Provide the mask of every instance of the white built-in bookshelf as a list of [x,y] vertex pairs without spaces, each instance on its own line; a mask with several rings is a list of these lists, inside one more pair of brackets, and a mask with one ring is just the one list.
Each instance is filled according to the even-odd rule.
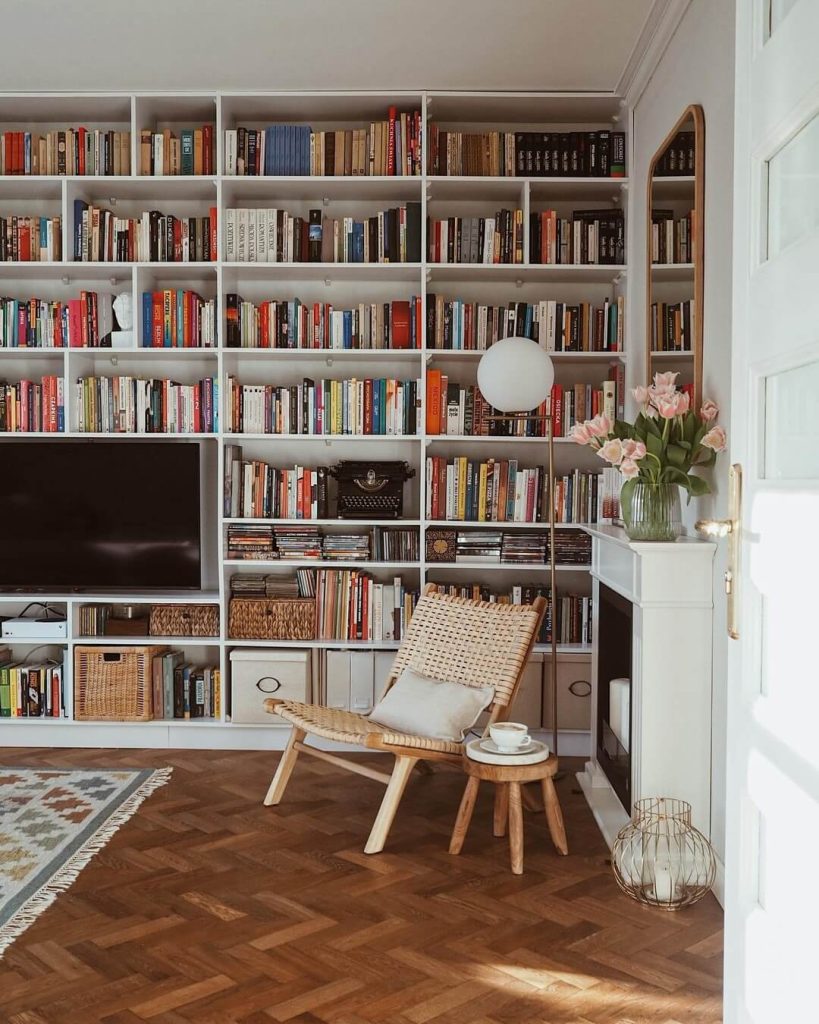
[[[613,361],[625,362],[635,321],[626,295],[630,239],[626,215],[626,263],[542,265],[528,263],[529,213],[540,209],[628,208],[629,177],[446,177],[427,174],[426,130],[423,134],[422,173],[416,176],[226,176],[225,130],[289,122],[308,123],[317,131],[359,128],[386,117],[388,107],[421,111],[422,119],[453,131],[629,130],[624,106],[611,94],[416,93],[249,93],[0,95],[0,130],[41,132],[78,125],[131,132],[131,169],[138,172],[141,129],[213,124],[217,173],[197,176],[0,176],[0,215],[63,217],[61,262],[0,262],[0,296],[65,301],[84,291],[132,293],[135,320],[133,349],[0,349],[0,382],[54,375],[65,380],[66,426],[60,434],[0,433],[0,447],[6,439],[113,437],[123,445],[152,441],[200,445],[202,468],[202,591],[196,592],[42,594],[0,592],[0,615],[16,614],[30,601],[49,601],[68,612],[68,638],[48,644],[38,655],[64,651],[67,719],[0,719],[0,742],[10,745],[276,747],[285,742],[282,728],[235,725],[224,719],[89,724],[72,720],[72,668],[74,647],[89,644],[168,644],[198,664],[220,664],[224,690],[230,686],[230,651],[242,647],[393,650],[397,641],[238,641],[227,638],[230,578],[237,571],[291,573],[311,561],[234,562],[226,558],[226,528],[233,520],[224,515],[222,489],[225,445],[241,444],[244,456],[281,467],[331,465],[345,459],[406,460],[416,472],[405,488],[404,519],[381,522],[420,530],[420,561],[356,563],[384,583],[399,574],[407,587],[420,588],[427,582],[479,582],[499,591],[521,582],[548,585],[548,566],[429,564],[424,557],[425,529],[491,526],[425,519],[425,460],[428,455],[517,458],[525,465],[547,464],[544,439],[426,435],[423,409],[418,435],[323,436],[228,433],[224,415],[212,435],[102,435],[79,432],[73,382],[87,375],[148,375],[189,383],[209,376],[218,379],[221,404],[228,375],[248,383],[294,384],[305,378],[392,377],[424,383],[431,367],[464,384],[475,384],[479,352],[420,348],[393,350],[242,349],[225,347],[225,295],[234,291],[251,301],[298,298],[306,303],[325,302],[339,308],[420,297],[422,341],[429,294],[497,305],[551,299],[598,304],[626,296],[625,350],[618,352],[554,352],[557,382],[600,385]],[[319,207],[326,216],[364,216],[408,201],[421,204],[421,262],[408,263],[243,263],[223,261],[225,210],[235,207],[280,207],[303,213]],[[78,198],[131,218],[150,208],[197,218],[217,209],[220,251],[213,262],[80,263],[72,261],[74,203]],[[489,216],[500,206],[523,210],[524,263],[510,265],[437,264],[427,261],[426,217]],[[202,639],[85,637],[79,634],[79,607],[94,603],[219,603],[221,635]],[[212,349],[142,348],[141,294],[165,288],[191,289],[218,302],[219,339]],[[555,446],[557,473],[601,468],[592,451],[561,438]],[[559,566],[558,590],[589,596],[592,586],[587,568]],[[382,521],[311,520],[327,532],[377,525]],[[589,645],[560,645],[560,658],[583,662],[591,655]],[[33,638],[25,644],[11,643],[17,659],[44,642]],[[502,530],[545,529],[546,523],[506,523]]]

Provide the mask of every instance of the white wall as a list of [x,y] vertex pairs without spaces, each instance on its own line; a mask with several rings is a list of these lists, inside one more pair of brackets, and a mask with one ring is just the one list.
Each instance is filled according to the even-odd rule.
[[[640,349],[636,374],[645,375],[642,322],[645,314],[646,275],[645,270],[646,207],[645,202],[648,166],[659,145],[689,104],[702,104],[705,116],[704,312],[703,323],[703,395],[716,401],[721,409],[720,422],[727,427],[730,420],[730,346],[732,263],[734,36],[734,0],[692,0],[652,76],[640,95],[633,99],[633,159],[630,177],[633,189],[630,268],[630,293],[632,316],[633,349]],[[720,542],[714,568],[714,611],[712,726],[712,806],[711,839],[722,861],[725,847],[725,768],[727,639],[723,575],[726,555],[725,542]],[[712,473],[712,494],[693,502],[686,512],[686,521],[692,528],[695,517],[726,517],[729,455],[724,453]]]

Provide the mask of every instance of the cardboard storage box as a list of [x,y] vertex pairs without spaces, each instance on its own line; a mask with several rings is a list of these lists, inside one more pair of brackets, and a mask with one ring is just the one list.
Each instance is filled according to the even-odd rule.
[[265,711],[263,702],[270,697],[307,702],[311,701],[311,656],[308,650],[283,650],[250,648],[231,651],[231,719],[234,723],[247,724],[282,724],[282,719]]

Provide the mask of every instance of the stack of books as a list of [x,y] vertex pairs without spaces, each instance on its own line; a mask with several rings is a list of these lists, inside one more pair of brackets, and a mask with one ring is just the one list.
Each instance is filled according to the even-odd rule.
[[376,582],[370,574],[357,570],[319,570],[316,574],[315,586],[316,590],[318,639],[328,640],[401,641],[418,599],[419,591],[405,587],[401,577],[395,577],[391,584]]
[[319,529],[315,527],[296,525],[276,525],[273,529],[275,537],[275,542],[279,557],[285,559],[322,559],[322,539]]
[[368,561],[371,556],[370,543],[371,539],[369,533],[334,533],[325,535],[323,545],[323,557],[327,560],[334,561]]
[[579,210],[572,213],[570,218],[564,218],[554,209],[530,213],[529,252],[529,262],[535,264],[591,264],[620,265],[625,262],[625,230],[622,210],[608,208],[600,210]]
[[696,305],[692,300],[684,300],[676,303],[667,303],[663,302],[653,303],[651,309],[651,351],[692,351],[694,334],[696,329],[695,314]]
[[652,222],[651,260],[653,264],[691,263],[693,259],[694,234],[696,229],[695,213],[693,209],[681,218],[675,218],[674,211],[667,209],[654,209],[651,214]]
[[421,299],[415,295],[409,300],[361,304],[352,309],[335,309],[331,303],[303,303],[298,299],[262,302],[257,305],[246,301],[235,292],[225,295],[226,315],[226,346],[230,348],[343,349],[403,349],[420,347]]
[[599,307],[590,302],[573,303],[555,300],[542,300],[536,303],[512,302],[497,307],[428,293],[426,338],[428,348],[483,351],[495,342],[509,336],[526,337],[536,341],[548,351],[618,351],[622,349],[624,337],[624,296],[612,300],[606,299]]
[[63,665],[50,660],[27,662],[13,662],[10,648],[0,646],[0,717],[53,718],[66,717],[63,687]]
[[41,378],[39,382],[27,380],[9,383],[0,379],[0,432],[46,432],[51,433],[64,431],[65,427],[64,385],[62,376],[49,375]]
[[386,209],[359,221],[352,217],[326,218],[321,209],[311,210],[306,218],[277,208],[229,208],[225,210],[225,259],[230,262],[253,262],[395,263],[419,262],[421,257],[421,211],[419,202],[408,202],[402,206]]
[[95,207],[77,198],[74,202],[74,233],[73,260],[83,262],[95,261],[110,262],[192,262],[215,261],[217,257],[217,207],[211,207],[207,216],[181,218],[155,211],[146,211],[138,218],[120,217],[110,211]]
[[62,221],[60,217],[24,216],[0,216],[0,262],[48,262],[62,260]]
[[472,460],[464,456],[451,458],[432,456],[426,459],[426,518],[436,520],[534,522],[543,519],[543,489],[548,478],[544,467],[523,468],[519,466],[518,460]]
[[555,536],[555,543],[556,565],[571,565],[588,566],[591,562],[591,536],[580,530],[558,530]]
[[86,348],[111,347],[110,335],[114,325],[113,310],[113,295],[81,290],[79,298],[60,301],[37,299],[19,300],[11,298],[0,298],[0,348],[49,348],[82,347]]
[[80,377],[76,385],[76,402],[78,431],[85,432],[126,433],[212,433],[218,428],[218,395],[216,381],[211,377],[186,386],[167,379],[151,379],[119,376],[115,377]]
[[156,655],[152,660],[152,679],[153,719],[163,720],[208,718],[221,719],[221,675],[218,665],[197,666],[185,660],[185,652],[176,650]]
[[419,560],[419,532],[417,528],[410,528],[374,527],[372,531],[373,545],[373,556],[376,560],[389,561],[405,561],[410,562]]
[[329,513],[327,478],[327,467],[308,468],[296,465],[292,468],[277,468],[258,460],[243,460],[241,445],[226,445],[224,459],[224,516],[231,518],[263,518],[306,519],[327,518]]
[[428,217],[427,236],[427,257],[430,262],[445,264],[519,264],[524,262],[523,245],[523,211],[518,209],[501,209],[491,217],[453,217],[436,220]]
[[262,524],[230,524],[227,529],[227,558],[231,560],[269,560],[277,557],[275,541],[272,527]]
[[206,124],[198,128],[181,129],[178,135],[169,129],[152,132],[149,128],[140,132],[140,175],[198,175],[215,173],[214,125]]
[[131,175],[130,132],[79,127],[48,131],[42,134],[25,131],[5,131],[0,136],[0,175],[53,175],[92,176]]
[[296,577],[269,574],[251,573],[237,573],[230,577],[230,592],[232,597],[251,598],[270,598],[274,597],[289,598],[296,598],[300,596],[298,583]]
[[526,530],[522,531],[504,531],[501,558],[502,562],[513,564],[542,564],[546,562],[548,546],[548,535],[545,531]]
[[582,177],[625,177],[625,133],[611,130],[528,132],[495,131],[472,133],[444,129],[432,121],[429,125],[428,154],[428,173],[434,175],[516,176],[553,177],[561,176]]
[[402,381],[394,379],[304,380],[302,384],[286,386],[267,385],[241,385],[234,376],[228,376],[225,400],[227,426],[232,433],[248,433],[327,435],[409,435],[418,433],[420,412],[420,381]]
[[501,560],[501,554],[503,535],[501,531],[490,531],[473,530],[465,532],[458,532],[456,540],[456,550],[455,561],[459,564],[499,564]]
[[142,296],[142,347],[165,348],[211,348],[215,346],[217,335],[217,317],[216,298],[206,299],[194,291],[179,289],[165,289],[161,291],[144,292]]
[[389,106],[385,120],[370,122],[367,127],[330,131],[315,131],[307,124],[275,124],[262,129],[240,127],[225,131],[225,173],[229,175],[392,175],[404,176],[417,175],[421,173],[422,124],[420,111],[398,112],[396,107]]

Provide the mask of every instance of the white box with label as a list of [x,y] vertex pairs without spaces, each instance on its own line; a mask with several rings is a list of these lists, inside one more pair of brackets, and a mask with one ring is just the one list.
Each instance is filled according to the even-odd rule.
[[263,702],[269,697],[309,702],[311,695],[311,660],[309,650],[241,649],[231,651],[231,719],[234,723],[271,725],[282,724],[282,719],[265,711]]

